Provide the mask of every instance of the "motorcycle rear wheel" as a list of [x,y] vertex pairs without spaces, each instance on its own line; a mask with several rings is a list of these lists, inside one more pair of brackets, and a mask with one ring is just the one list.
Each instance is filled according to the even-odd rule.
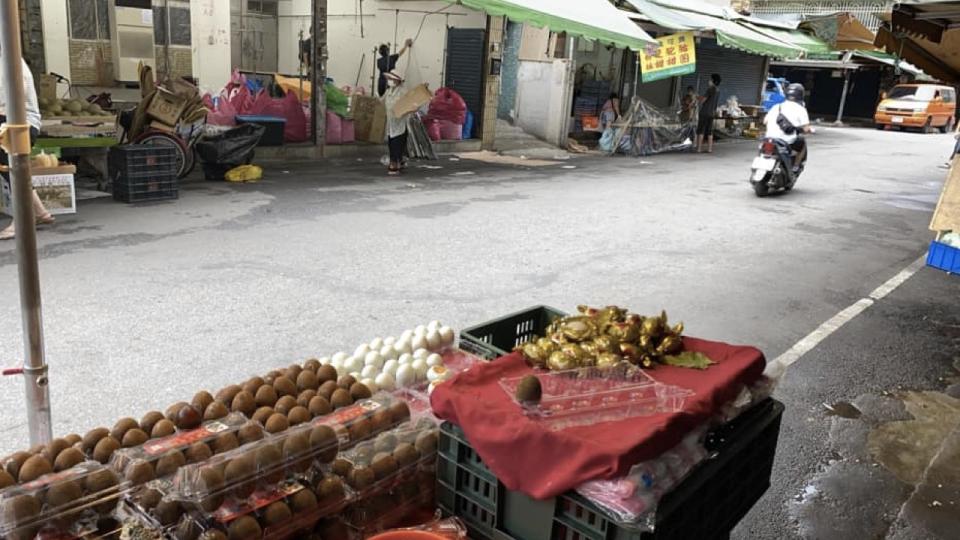
[[762,181],[754,184],[754,189],[756,196],[761,198],[766,197],[769,193],[769,186],[767,181]]

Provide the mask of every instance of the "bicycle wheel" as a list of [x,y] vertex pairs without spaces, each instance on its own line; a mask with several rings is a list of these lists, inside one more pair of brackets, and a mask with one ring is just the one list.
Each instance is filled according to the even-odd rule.
[[144,133],[135,140],[133,144],[140,144],[164,146],[175,148],[177,153],[177,174],[178,178],[182,178],[189,174],[189,169],[192,169],[192,156],[188,157],[188,153],[192,153],[192,149],[188,149],[181,138],[172,134],[160,131],[150,131]]

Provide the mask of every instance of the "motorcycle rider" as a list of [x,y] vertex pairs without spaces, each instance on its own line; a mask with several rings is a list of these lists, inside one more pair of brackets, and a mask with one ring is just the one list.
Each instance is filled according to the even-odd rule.
[[808,113],[804,105],[804,86],[798,83],[791,83],[786,90],[786,101],[780,103],[771,108],[764,120],[766,128],[766,137],[781,141],[790,148],[790,162],[793,176],[799,174],[807,158],[807,149],[803,134],[813,132],[810,122]]

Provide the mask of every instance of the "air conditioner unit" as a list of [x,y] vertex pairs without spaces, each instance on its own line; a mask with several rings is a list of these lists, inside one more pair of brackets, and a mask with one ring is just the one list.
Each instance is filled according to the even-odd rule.
[[142,63],[156,69],[155,58],[153,12],[149,0],[109,0],[109,15],[112,51],[115,79],[120,82],[134,82],[139,81],[138,65]]

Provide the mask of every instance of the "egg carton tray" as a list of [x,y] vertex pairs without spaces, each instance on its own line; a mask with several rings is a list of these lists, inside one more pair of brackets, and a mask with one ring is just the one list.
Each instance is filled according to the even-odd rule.
[[560,430],[581,425],[681,411],[687,400],[695,392],[679,387],[660,383],[645,371],[634,366],[617,366],[609,368],[588,367],[569,370],[531,373],[540,381],[541,396],[538,402],[522,402],[517,397],[517,390],[522,380],[529,375],[503,378],[499,382],[500,386],[530,419],[541,422],[551,430]]

